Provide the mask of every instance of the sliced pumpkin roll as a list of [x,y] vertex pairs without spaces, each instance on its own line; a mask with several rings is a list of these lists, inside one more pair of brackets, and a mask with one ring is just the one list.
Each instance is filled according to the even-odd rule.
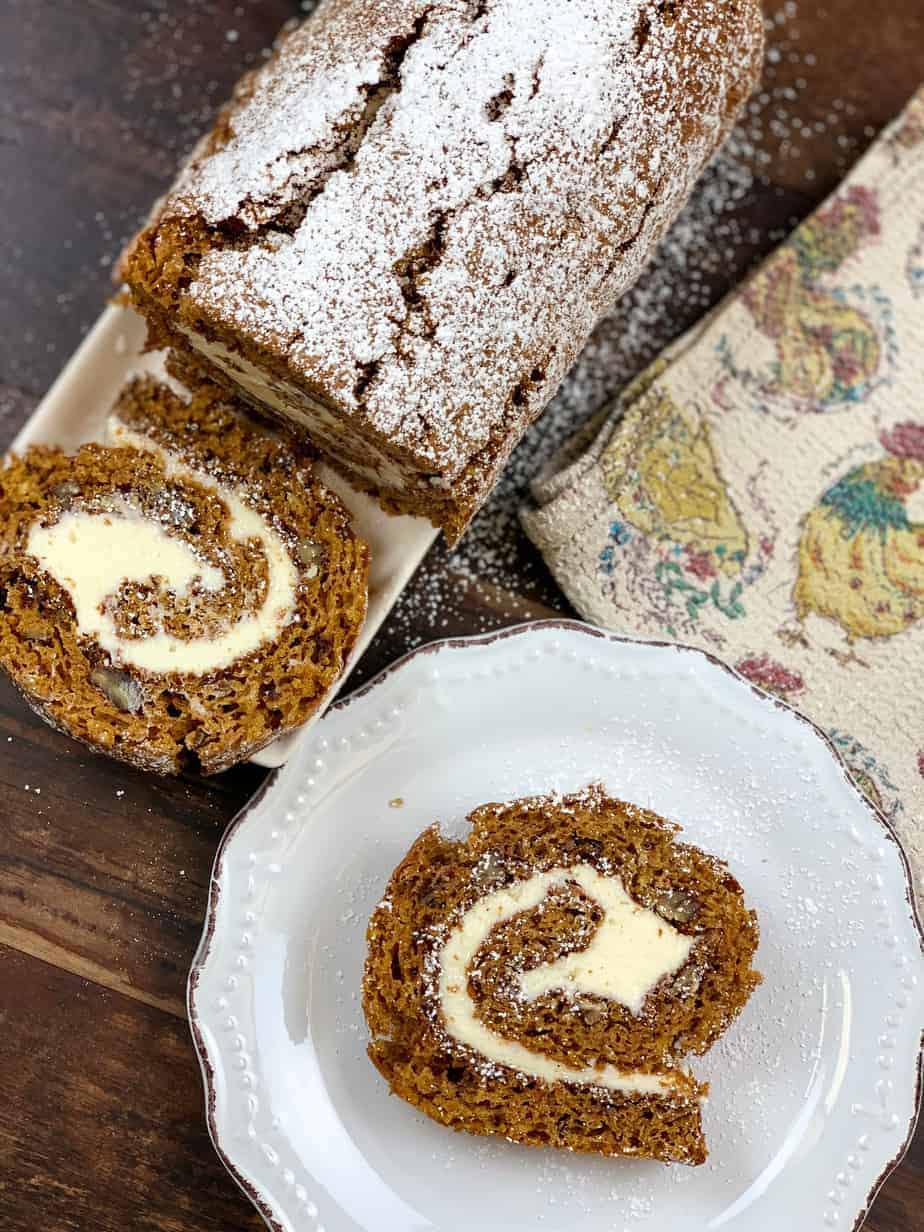
[[394,874],[369,924],[363,1005],[371,1038],[368,1054],[395,1093],[446,1126],[476,1134],[501,1135],[515,1142],[695,1164],[707,1158],[700,1108],[707,1091],[682,1065],[686,1054],[705,1052],[739,1013],[761,977],[750,966],[759,938],[756,916],[746,906],[741,888],[721,861],[675,839],[678,827],[652,813],[609,797],[597,786],[574,796],[529,799],[476,809],[466,841],[450,841],[434,826],[420,836]]
[[74,455],[35,446],[0,469],[0,662],[30,704],[46,721],[95,749],[157,773],[222,771],[308,719],[340,678],[365,616],[369,550],[353,533],[347,511],[316,477],[312,452],[285,434],[264,429],[208,384],[192,394],[145,377],[127,386],[111,415],[106,445],[87,444]]

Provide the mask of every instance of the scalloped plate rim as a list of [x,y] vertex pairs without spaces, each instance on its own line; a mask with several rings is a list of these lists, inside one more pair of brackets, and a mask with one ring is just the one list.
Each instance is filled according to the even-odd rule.
[[[793,716],[818,739],[836,763],[857,801],[897,851],[904,876],[905,903],[917,934],[920,950],[924,955],[924,924],[915,899],[910,862],[892,823],[857,786],[837,748],[822,729],[798,709],[752,682],[711,652],[684,643],[634,637],[613,633],[578,620],[553,618],[521,623],[488,633],[440,639],[415,648],[400,656],[365,684],[329,707],[316,726],[319,731],[328,717],[346,709],[375,690],[415,660],[447,650],[474,649],[548,630],[572,632],[610,643],[650,647],[696,656],[727,674],[760,699]],[[243,1174],[223,1145],[216,1117],[216,1073],[195,1000],[201,978],[210,956],[220,902],[222,865],[225,852],[287,768],[285,764],[273,769],[255,794],[230,821],[218,845],[210,878],[206,917],[188,977],[186,998],[189,1025],[203,1080],[207,1128],[212,1144],[225,1169],[273,1232],[292,1232],[291,1225],[278,1219],[270,1203],[271,1195]],[[917,1059],[914,1105],[900,1150],[886,1163],[866,1193],[850,1231],[860,1231],[880,1190],[903,1160],[913,1140],[919,1119],[924,1113],[924,1031],[922,1027]]]

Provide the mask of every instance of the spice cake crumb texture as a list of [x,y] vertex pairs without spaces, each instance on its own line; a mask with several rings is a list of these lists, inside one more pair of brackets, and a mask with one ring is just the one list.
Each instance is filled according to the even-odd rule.
[[394,874],[369,924],[363,1005],[370,1034],[369,1056],[395,1093],[444,1125],[471,1133],[504,1136],[515,1142],[695,1164],[706,1159],[700,1104],[708,1091],[683,1066],[685,1056],[706,1052],[740,1012],[761,978],[750,966],[760,938],[755,914],[745,906],[742,889],[722,862],[675,838],[678,827],[643,809],[609,798],[599,786],[573,796],[529,799],[476,809],[466,841],[449,841],[434,826],[420,836]]
[[761,58],[762,23],[757,0],[579,0],[436,0],[327,0],[310,20],[285,32],[271,61],[248,76],[122,263],[133,300],[149,320],[151,345],[175,347],[189,372],[206,372],[306,429],[330,460],[392,509],[425,514],[455,540],[489,490],[515,442],[551,398],[597,320],[634,280],[755,83]]
[[100,751],[161,774],[196,768],[210,774],[225,769],[306,720],[337,682],[366,613],[367,549],[352,533],[345,510],[314,476],[314,453],[286,435],[259,428],[211,384],[186,397],[148,377],[127,386],[110,418],[107,445],[87,444],[74,455],[35,446],[0,469],[0,663],[30,703],[49,723]]

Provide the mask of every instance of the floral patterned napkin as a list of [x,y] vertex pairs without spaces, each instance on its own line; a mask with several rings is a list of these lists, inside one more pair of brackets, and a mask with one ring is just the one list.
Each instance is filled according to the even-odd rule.
[[676,640],[711,650],[761,687],[780,695],[826,730],[861,786],[901,834],[920,886],[924,885],[924,89],[832,198],[789,239],[747,283],[639,378],[588,436],[533,485],[538,509],[523,512],[523,523],[574,606],[593,623],[631,635]]

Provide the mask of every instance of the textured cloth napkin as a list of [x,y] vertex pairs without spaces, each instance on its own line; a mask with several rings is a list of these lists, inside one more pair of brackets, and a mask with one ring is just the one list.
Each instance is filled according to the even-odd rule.
[[538,509],[523,512],[523,523],[571,602],[589,621],[629,635],[674,640],[710,650],[757,684],[783,697],[824,729],[869,797],[893,823],[911,859],[919,889],[924,885],[924,89],[829,201],[714,313],[661,357],[533,484]]

